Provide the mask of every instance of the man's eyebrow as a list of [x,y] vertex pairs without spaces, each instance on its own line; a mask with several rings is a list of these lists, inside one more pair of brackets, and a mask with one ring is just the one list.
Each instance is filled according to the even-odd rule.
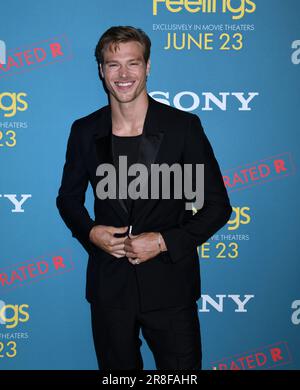
[[[136,61],[142,61],[142,57],[138,57],[136,58],[132,58],[128,60],[127,61],[127,62]],[[107,64],[110,63],[116,63],[119,61],[117,60],[107,60],[103,62]]]

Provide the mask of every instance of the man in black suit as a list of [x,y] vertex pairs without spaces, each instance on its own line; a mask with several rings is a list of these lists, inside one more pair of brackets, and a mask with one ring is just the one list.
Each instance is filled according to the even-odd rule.
[[[73,123],[68,142],[62,181],[57,200],[57,206],[62,217],[74,237],[80,241],[89,254],[87,273],[86,296],[91,305],[93,338],[99,366],[103,369],[143,369],[143,363],[140,351],[141,341],[139,337],[140,328],[154,356],[157,369],[201,369],[202,356],[197,301],[200,297],[200,270],[197,247],[206,241],[228,221],[232,210],[217,161],[197,116],[157,102],[147,94],[146,83],[150,68],[150,38],[141,30],[126,25],[109,28],[101,37],[96,48],[96,56],[99,66],[99,71],[109,95],[109,105]],[[119,171],[118,162],[120,156],[125,156],[130,164],[139,163],[150,169],[153,164],[191,164],[192,168],[199,164],[204,164],[204,206],[194,214],[192,209],[187,210],[185,196],[166,199],[161,197],[157,199],[109,197],[102,198],[99,183],[105,178],[104,169],[109,164]],[[94,207],[95,220],[91,218],[84,204],[88,182],[92,186],[95,198]]]

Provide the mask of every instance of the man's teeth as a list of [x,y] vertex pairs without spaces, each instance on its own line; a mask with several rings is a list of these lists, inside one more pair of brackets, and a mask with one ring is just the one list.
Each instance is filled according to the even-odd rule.
[[133,84],[133,82],[125,82],[127,83],[123,82],[116,82],[116,85],[123,87],[129,86]]

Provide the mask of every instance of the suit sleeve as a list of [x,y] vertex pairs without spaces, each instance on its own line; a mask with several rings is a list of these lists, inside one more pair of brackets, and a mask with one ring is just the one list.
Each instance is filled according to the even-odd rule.
[[79,127],[76,120],[72,125],[68,141],[65,162],[63,170],[61,185],[56,200],[56,204],[60,214],[66,225],[72,231],[72,236],[78,239],[85,248],[87,250],[91,249],[91,243],[89,239],[89,232],[95,224],[84,205],[85,201],[85,195],[88,184],[88,174],[81,154],[80,147],[81,141],[79,135]]
[[[184,149],[184,157],[183,162],[193,164],[204,164],[204,200],[203,207],[200,209],[185,222],[165,231],[160,231],[163,237],[172,262],[174,263],[178,262],[187,256],[193,250],[204,243],[222,227],[226,224],[230,217],[232,210],[220,169],[212,148],[208,140],[202,127],[200,119],[196,115],[192,114],[189,127],[187,132]],[[194,184],[194,174],[193,176],[193,186]]]

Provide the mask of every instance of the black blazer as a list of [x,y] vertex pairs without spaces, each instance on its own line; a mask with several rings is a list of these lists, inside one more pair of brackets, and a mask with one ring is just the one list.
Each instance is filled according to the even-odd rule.
[[[161,164],[186,163],[197,164],[204,163],[205,189],[204,206],[195,214],[185,209],[185,199],[135,199],[131,218],[122,200],[116,199],[99,200],[96,195],[96,185],[101,178],[96,176],[96,167],[103,162],[113,164],[111,111],[110,106],[106,106],[91,114],[74,122],[69,137],[61,185],[56,202],[61,216],[72,233],[86,249],[89,255],[87,271],[86,297],[89,302],[100,301],[108,307],[126,308],[131,300],[129,284],[133,276],[137,278],[142,309],[144,311],[188,304],[200,298],[200,270],[197,247],[205,242],[229,220],[232,210],[219,167],[210,144],[197,116],[157,102],[148,95],[149,103],[141,139],[138,162],[150,167],[152,163]],[[126,257],[118,259],[106,253],[89,241],[89,233],[92,227],[98,224],[119,227],[133,224],[132,234],[136,235],[145,232],[161,232],[168,250],[143,263],[132,265]],[[94,205],[95,219],[91,218],[85,206],[85,194],[89,181],[92,186],[95,198]]]

